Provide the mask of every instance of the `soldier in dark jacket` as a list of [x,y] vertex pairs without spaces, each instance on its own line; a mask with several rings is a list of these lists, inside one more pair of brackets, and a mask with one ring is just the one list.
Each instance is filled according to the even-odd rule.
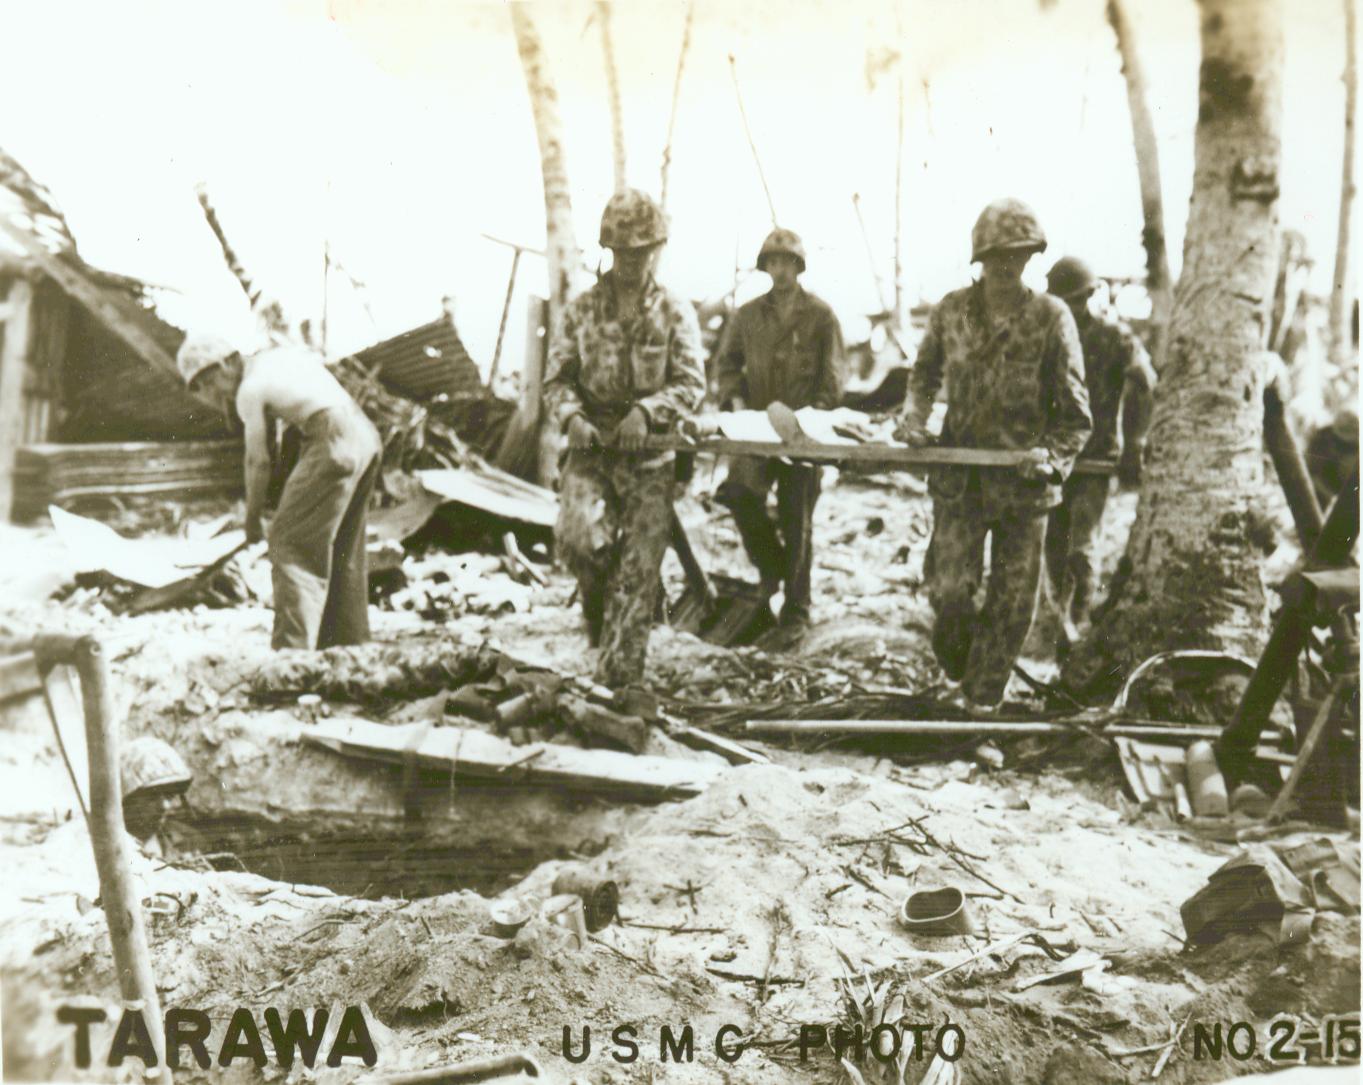
[[560,556],[577,579],[590,640],[601,648],[596,679],[611,688],[632,685],[641,678],[660,589],[659,569],[669,542],[676,455],[644,450],[646,436],[668,432],[698,407],[705,391],[704,361],[694,306],[657,285],[651,269],[667,235],[667,221],[660,207],[645,192],[627,190],[611,197],[601,219],[600,244],[614,252],[614,265],[592,288],[568,304],[550,343],[545,386],[547,418],[566,433],[569,445],[560,481],[560,515],[554,532]]
[[[1057,261],[1047,275],[1048,291],[1065,302],[1074,316],[1079,333],[1094,429],[1080,456],[1099,459],[1119,458],[1119,477],[1123,486],[1134,488],[1141,478],[1146,433],[1151,419],[1156,376],[1145,347],[1127,326],[1111,318],[1095,316],[1088,305],[1099,281],[1081,260],[1066,256]],[[1046,561],[1063,625],[1062,649],[1074,643],[1092,605],[1097,559],[1098,530],[1110,491],[1110,478],[1101,475],[1073,474],[1063,483],[1062,504],[1051,511],[1047,532]]]
[[[797,278],[807,267],[802,241],[793,231],[777,228],[766,237],[755,263],[772,278],[772,290],[740,307],[728,325],[718,364],[718,397],[722,410],[764,409],[775,401],[793,409],[809,406],[830,410],[838,405],[845,377],[842,335],[836,316],[825,302],[801,288]],[[798,634],[810,619],[813,514],[820,488],[820,466],[755,457],[735,457],[715,498],[731,510],[744,545],[768,594],[784,586],[781,625]],[[768,496],[775,485],[778,515],[774,522],[767,511]]]
[[[948,680],[962,682],[963,701],[971,709],[997,707],[1035,615],[1048,510],[1060,504],[1062,484],[1092,429],[1079,337],[1071,313],[1058,299],[1034,293],[1020,281],[1027,260],[1047,246],[1035,213],[1018,200],[1004,199],[986,206],[972,232],[972,260],[982,263],[983,275],[974,285],[948,294],[934,309],[913,370],[910,397],[897,428],[898,437],[916,447],[932,441],[926,425],[936,395],[945,383],[948,405],[940,441],[949,446],[1017,451],[1027,454],[1019,469],[948,467],[931,472],[930,489],[934,498],[934,528],[924,568],[935,619],[933,649]],[[990,546],[990,572],[983,606],[976,610],[975,597],[982,581],[986,538]]]

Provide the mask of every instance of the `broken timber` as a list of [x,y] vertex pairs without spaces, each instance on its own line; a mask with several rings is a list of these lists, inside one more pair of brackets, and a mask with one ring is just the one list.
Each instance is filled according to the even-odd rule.
[[[867,462],[899,467],[921,467],[946,465],[1015,468],[1027,459],[1027,453],[1010,450],[934,447],[918,448],[872,444],[827,444],[812,441],[793,443],[742,441],[723,438],[709,438],[693,441],[677,435],[655,435],[646,439],[646,447],[653,450],[705,452],[718,454],[784,458],[821,463]],[[1116,465],[1113,460],[1082,459],[1075,461],[1074,474],[1115,475]]]
[[[53,255],[28,232],[15,226],[0,215],[0,228],[19,245],[38,267],[140,357],[154,367],[180,380],[175,360],[149,333],[135,323],[77,268]],[[221,406],[205,396],[189,393],[217,416],[221,411]]]
[[541,742],[518,746],[481,730],[444,727],[430,729],[422,736],[423,724],[391,726],[353,718],[321,720],[301,734],[304,741],[352,757],[403,764],[410,759],[418,765],[454,773],[456,778],[535,784],[648,801],[674,800],[698,795],[727,768],[704,762],[577,748]]

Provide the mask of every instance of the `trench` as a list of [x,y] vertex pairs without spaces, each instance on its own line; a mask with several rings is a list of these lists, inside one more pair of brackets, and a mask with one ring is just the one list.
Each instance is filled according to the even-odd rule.
[[325,887],[341,895],[372,899],[392,898],[417,899],[468,889],[490,897],[517,883],[541,862],[565,856],[563,849],[510,841],[503,847],[490,848],[483,843],[436,842],[420,830],[397,825],[375,825],[371,831],[339,832],[314,819],[290,818],[278,821],[240,817],[197,819],[168,851],[172,858],[186,859],[201,855],[217,871],[247,871],[277,882]]
[[[203,812],[186,807],[166,821],[161,836],[167,858],[182,862],[197,860],[218,871],[245,871],[281,883],[324,887],[342,895],[370,899],[417,899],[466,890],[491,897],[522,881],[535,867],[548,860],[580,857],[591,828],[576,826],[571,816],[546,825],[542,817],[521,815],[485,805],[465,790],[460,802],[477,804],[469,816],[452,819],[439,812],[448,799],[448,782],[424,786],[412,794],[406,815],[352,813],[344,816],[317,810],[270,813],[218,809]],[[480,797],[493,804],[507,802],[504,791]]]

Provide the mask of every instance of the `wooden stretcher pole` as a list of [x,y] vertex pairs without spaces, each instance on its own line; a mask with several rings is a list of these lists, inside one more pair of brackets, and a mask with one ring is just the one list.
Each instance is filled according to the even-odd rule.
[[704,601],[707,612],[714,606],[716,599],[715,589],[695,555],[688,536],[674,508],[671,511],[670,538],[671,544],[682,566],[688,584]]
[[1265,442],[1292,515],[1302,550],[1309,553],[1318,541],[1323,525],[1323,516],[1307,469],[1299,447],[1287,424],[1280,381],[1274,381],[1264,391],[1264,430]]
[[[1283,606],[1254,673],[1244,691],[1235,713],[1217,743],[1218,758],[1230,784],[1236,782],[1274,706],[1295,669],[1298,656],[1307,643],[1312,625],[1312,617],[1305,603]],[[1359,531],[1359,472],[1356,464],[1351,476],[1333,503],[1308,561],[1311,568],[1330,568],[1345,564],[1350,558]]]
[[[1027,453],[1011,450],[938,447],[913,448],[897,445],[855,444],[827,444],[813,441],[793,443],[742,441],[723,438],[704,438],[694,441],[675,435],[654,435],[647,438],[645,447],[649,449],[780,458],[819,463],[875,463],[897,468],[940,466],[973,466],[1014,469],[1028,458]],[[1078,459],[1073,469],[1078,474],[1111,475],[1117,470],[1115,460]]]
[[42,672],[59,663],[74,665],[80,678],[89,762],[90,833],[100,884],[101,899],[108,926],[121,996],[126,1004],[139,1004],[157,1057],[161,1081],[169,1085],[172,1077],[166,1062],[164,1026],[137,889],[134,883],[123,817],[114,698],[105,650],[96,638],[49,635],[37,637],[31,645]]

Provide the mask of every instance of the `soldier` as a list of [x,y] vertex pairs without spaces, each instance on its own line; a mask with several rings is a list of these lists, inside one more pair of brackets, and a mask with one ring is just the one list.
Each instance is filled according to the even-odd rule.
[[[1091,313],[1088,302],[1099,283],[1087,265],[1077,258],[1066,256],[1057,261],[1047,274],[1048,292],[1064,301],[1073,314],[1080,336],[1093,430],[1080,456],[1104,459],[1120,456],[1118,477],[1124,487],[1135,488],[1141,477],[1146,433],[1150,424],[1156,375],[1144,346],[1124,324]],[[1062,653],[1078,638],[1078,626],[1086,620],[1092,601],[1097,555],[1097,534],[1111,485],[1106,476],[1073,474],[1064,482],[1062,504],[1051,511],[1047,530],[1046,561],[1062,623]]]
[[675,455],[644,450],[646,436],[671,431],[697,408],[705,392],[704,357],[694,307],[655,283],[651,269],[668,233],[666,216],[650,196],[637,190],[625,190],[609,199],[601,219],[600,244],[614,252],[614,265],[592,288],[567,305],[550,345],[545,384],[546,418],[567,434],[568,445],[560,482],[560,512],[554,535],[561,556],[577,579],[590,641],[601,649],[596,679],[610,687],[629,686],[641,678],[660,589],[660,565],[670,539]]
[[158,835],[170,806],[187,791],[192,782],[192,774],[179,754],[165,742],[152,736],[141,736],[130,740],[120,754],[120,774],[124,825],[128,832],[137,839],[150,854],[160,854],[161,847]]
[[[948,405],[940,440],[947,446],[1023,451],[1027,456],[1015,473],[998,468],[945,467],[929,474],[934,500],[934,529],[923,569],[935,615],[933,650],[949,682],[960,682],[965,707],[986,711],[1000,704],[1014,663],[1030,628],[1036,608],[1047,514],[1060,500],[1060,486],[1092,429],[1077,329],[1069,311],[1058,299],[1031,291],[1020,280],[1027,261],[1047,245],[1036,215],[1022,202],[1006,198],[987,205],[972,230],[972,260],[982,263],[983,277],[972,286],[947,294],[933,311],[912,372],[911,395],[895,432],[907,444],[920,447],[932,441],[926,425],[937,393],[945,381]],[[990,572],[983,606],[976,612],[975,595],[982,582],[985,539],[990,536]]]
[[[825,302],[801,288],[797,278],[807,267],[802,242],[793,231],[777,228],[762,243],[756,264],[772,278],[770,292],[741,306],[728,326],[718,365],[718,397],[722,410],[763,409],[775,401],[794,409],[809,406],[830,410],[838,405],[845,377],[842,335],[836,316]],[[813,513],[820,489],[820,466],[754,457],[735,457],[715,498],[731,510],[746,551],[759,572],[763,588],[770,594],[785,584],[780,624],[798,635],[810,618]],[[775,484],[777,497],[777,519],[774,523],[767,513],[768,494]]]
[[245,431],[246,536],[252,542],[265,536],[263,516],[271,465],[270,444],[277,421],[295,428],[302,436],[299,460],[285,483],[269,532],[275,613],[272,647],[309,649],[365,642],[369,638],[366,533],[367,506],[379,472],[382,447],[376,428],[315,353],[301,348],[277,347],[243,358],[231,344],[213,335],[192,334],[176,356],[182,378],[191,390],[220,402],[227,417],[239,416]]

